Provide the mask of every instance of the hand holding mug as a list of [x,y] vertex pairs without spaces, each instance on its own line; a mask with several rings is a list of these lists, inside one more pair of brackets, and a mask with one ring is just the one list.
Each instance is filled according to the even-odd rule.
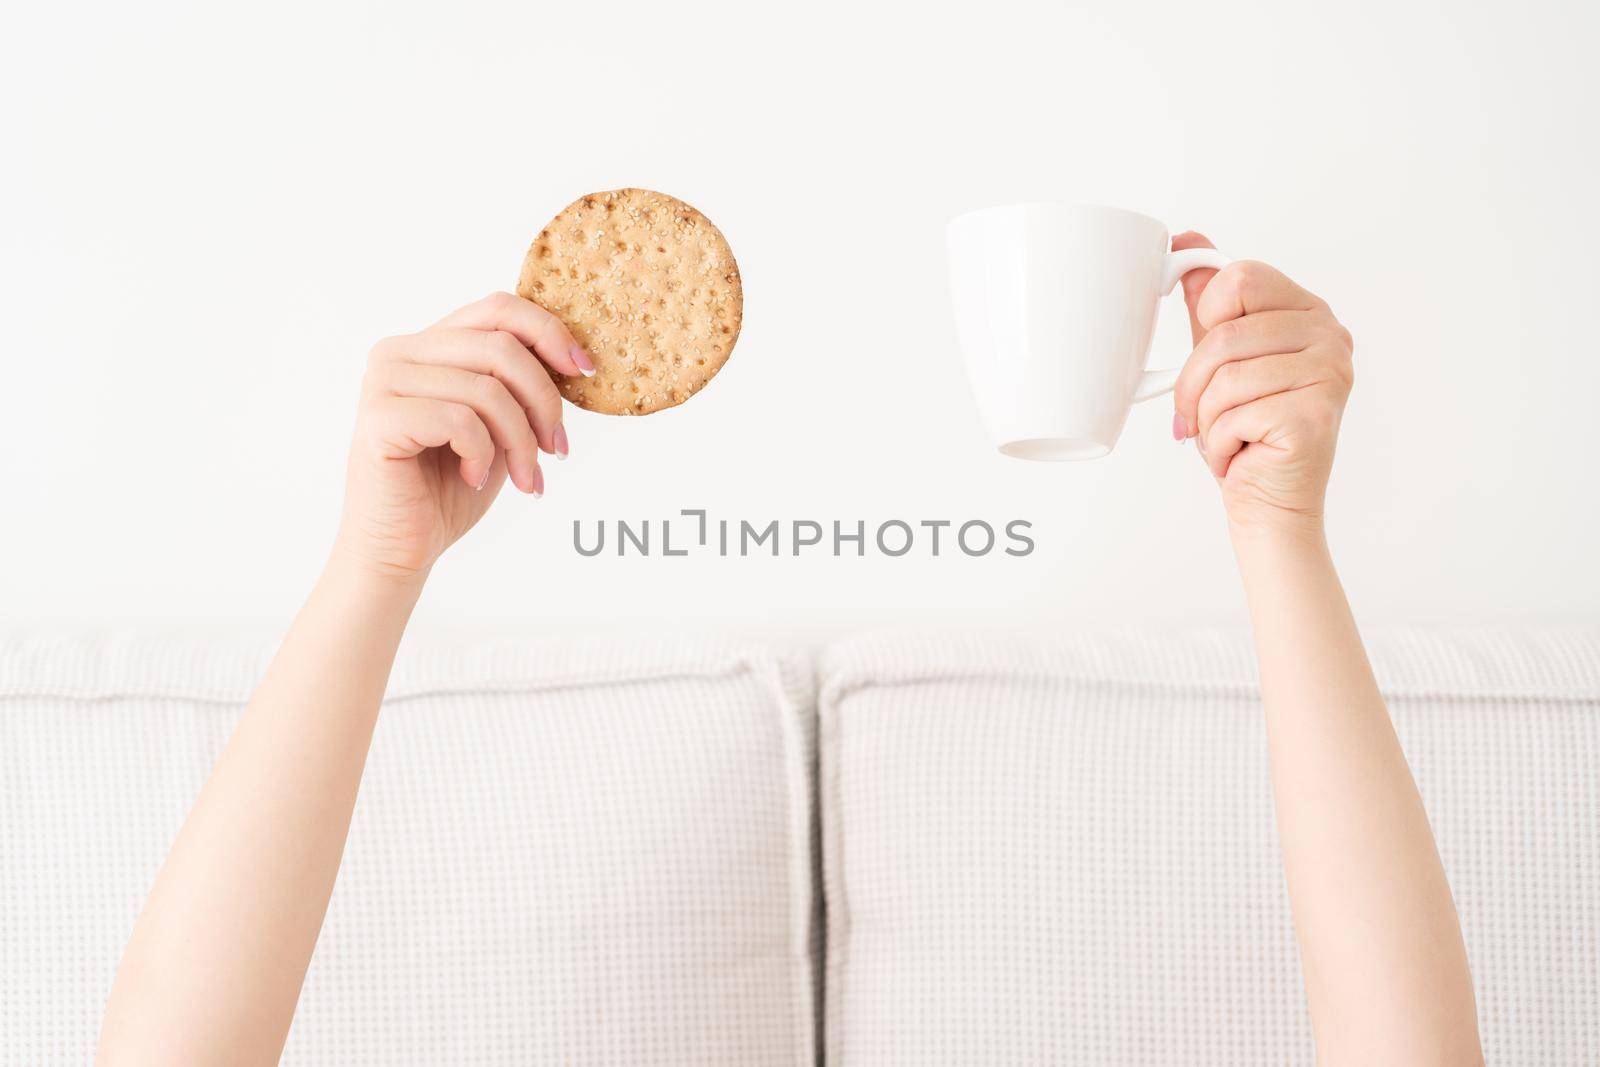
[[[1231,525],[1236,529],[1319,526],[1340,421],[1353,381],[1351,336],[1324,302],[1273,268],[1258,262],[1238,261],[1216,272],[1194,271],[1182,279],[1196,345],[1175,383],[1173,432],[1176,439],[1194,438],[1213,476],[1217,479]],[[1173,250],[1211,247],[1206,237],[1191,233],[1173,238]]]
[[1227,265],[1231,261],[1211,247],[1170,250],[1166,227],[1158,220],[1135,212],[1105,206],[1028,203],[979,209],[952,220],[947,228],[952,293],[958,334],[980,411],[1001,453],[1028,460],[1080,460],[1104,456],[1112,450],[1134,404],[1172,390],[1178,369],[1146,370],[1160,300],[1188,272]]
[[[952,220],[947,229],[956,329],[981,413],[1001,453],[1026,460],[1092,459],[1111,452],[1134,404],[1175,389],[1174,436],[1196,438],[1221,489],[1230,520],[1237,529],[1266,523],[1319,522],[1340,417],[1352,382],[1350,336],[1322,301],[1270,267],[1254,262],[1232,262],[1197,233],[1170,240],[1161,221],[1133,212],[1104,206],[1030,203],[980,209]],[[1182,369],[1146,370],[1160,298],[1182,280],[1196,346]]]

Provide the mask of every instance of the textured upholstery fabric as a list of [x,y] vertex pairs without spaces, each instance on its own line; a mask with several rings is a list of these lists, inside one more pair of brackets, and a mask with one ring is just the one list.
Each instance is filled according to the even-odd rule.
[[[331,909],[286,1051],[286,1064],[811,1063],[817,938],[812,817],[813,704],[806,658],[741,642],[450,641],[408,646],[396,668]],[[1308,1027],[1273,832],[1252,654],[1244,633],[1185,632],[1113,636],[905,634],[851,638],[823,654],[821,781],[828,909],[826,1046],[833,1064],[1310,1064]],[[0,1064],[87,1063],[116,959],[163,855],[271,650],[272,642],[161,635],[64,638],[0,636]],[[1600,1063],[1600,631],[1531,629],[1371,634],[1370,647],[1433,820],[1464,921],[1490,1062],[1526,1065]]]
[[[811,1064],[814,1060],[817,929],[812,806],[813,708],[809,662],[741,643],[689,641],[648,644],[513,642],[426,646],[402,651],[377,732],[339,880],[289,1039],[285,1064]],[[168,846],[271,652],[271,643],[169,637],[43,638],[15,635],[0,642],[0,1064],[87,1064],[119,953]]]
[[[821,794],[827,922],[825,1058],[832,1065],[1124,1064],[1247,1065],[1312,1064],[1311,1037],[1276,844],[1253,659],[1245,633],[1186,632],[1094,637],[905,635],[859,637],[828,650],[821,673]],[[1600,632],[1589,630],[1395,632],[1371,636],[1369,647],[1429,812],[1463,920],[1489,1062],[1523,1066],[1600,1064]]]

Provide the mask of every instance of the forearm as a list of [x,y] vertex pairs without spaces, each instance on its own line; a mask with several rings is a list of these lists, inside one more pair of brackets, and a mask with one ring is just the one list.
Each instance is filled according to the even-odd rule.
[[173,845],[125,952],[111,995],[101,1037],[101,1063],[276,1063],[332,891],[379,706],[401,636],[421,584],[380,579],[331,563],[295,621]]
[[1307,523],[1294,531],[1235,529],[1234,543],[1246,589],[1258,653],[1278,826],[1320,1059],[1327,1064],[1461,1064],[1481,1061],[1472,989],[1458,919],[1423,806],[1392,726],[1318,523]]

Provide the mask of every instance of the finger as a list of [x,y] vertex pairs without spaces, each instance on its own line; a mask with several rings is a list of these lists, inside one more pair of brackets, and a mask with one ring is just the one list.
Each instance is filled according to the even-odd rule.
[[434,325],[510,333],[531,350],[550,368],[561,374],[591,376],[595,373],[594,362],[558,317],[538,305],[507,292],[496,292],[447,316]]
[[526,493],[535,492],[538,475],[538,443],[527,413],[501,381],[493,376],[447,366],[402,362],[391,366],[384,384],[396,396],[441,400],[468,405],[487,427],[496,446],[505,453],[508,474],[516,487]]
[[1298,352],[1266,355],[1225,363],[1216,371],[1198,403],[1198,435],[1205,440],[1219,418],[1228,411],[1265,397],[1323,383],[1328,380],[1330,372],[1327,361],[1312,353]]
[[[1188,272],[1180,277],[1189,318],[1193,343],[1198,344],[1206,330],[1201,326],[1196,313],[1197,305],[1200,295],[1217,270],[1209,268],[1202,268]],[[1215,248],[1214,244],[1204,235],[1193,231],[1187,231],[1173,237],[1171,243],[1172,251],[1179,251],[1191,248]]]
[[401,459],[413,457],[427,449],[448,446],[459,459],[459,473],[465,484],[480,490],[487,482],[495,463],[497,451],[489,431],[477,414],[466,404],[413,397],[390,397],[374,403],[372,416],[375,433],[386,458]]
[[1218,370],[1230,362],[1278,353],[1301,351],[1320,335],[1319,312],[1283,311],[1267,311],[1220,323],[1203,335],[1181,369],[1174,391],[1174,409],[1185,423],[1187,434],[1193,434],[1198,424],[1197,411],[1199,399]]
[[563,413],[561,394],[543,365],[532,355],[518,338],[508,332],[437,326],[415,335],[386,339],[373,350],[373,362],[383,368],[401,362],[438,364],[493,377],[501,381],[527,413],[540,446],[544,451],[563,456],[567,453],[566,434],[561,428]]
[[1202,440],[1205,444],[1202,453],[1214,478],[1223,478],[1235,456],[1247,446],[1272,447],[1278,432],[1290,422],[1291,409],[1297,390],[1273,394],[1227,410],[1218,417]]
[[1258,312],[1270,310],[1308,310],[1323,306],[1320,300],[1274,268],[1256,261],[1240,260],[1232,263],[1218,272],[1205,286],[1195,305],[1195,316],[1200,326],[1207,330],[1215,328],[1219,323]]

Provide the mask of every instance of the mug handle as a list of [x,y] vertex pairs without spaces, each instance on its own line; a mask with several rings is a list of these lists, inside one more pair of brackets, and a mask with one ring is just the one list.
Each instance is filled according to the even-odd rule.
[[[1184,274],[1196,269],[1222,269],[1233,261],[1216,249],[1200,247],[1170,252],[1165,255],[1159,293],[1164,296],[1170,293]],[[1153,371],[1144,371],[1133,396],[1133,402],[1143,401],[1169,392],[1173,389],[1182,369],[1181,366]]]

